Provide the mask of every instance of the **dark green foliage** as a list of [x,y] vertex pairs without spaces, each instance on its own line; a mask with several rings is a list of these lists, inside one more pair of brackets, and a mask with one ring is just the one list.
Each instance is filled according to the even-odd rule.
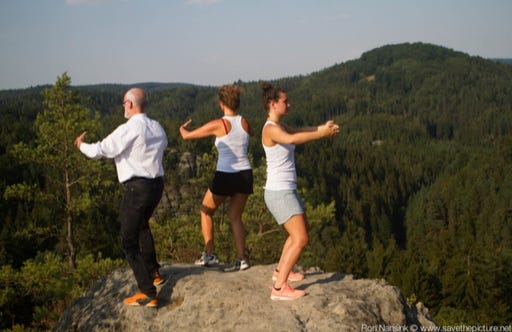
[[25,325],[24,330],[31,328],[38,330],[46,330],[51,329],[62,311],[72,299],[82,294],[99,278],[122,266],[122,261],[108,258],[102,258],[101,253],[95,258],[92,254],[76,260],[76,269],[71,269],[67,261],[50,252],[41,252],[33,259],[26,260],[18,271],[9,265],[4,265],[0,270],[0,301],[1,323],[0,328],[7,328],[11,322],[20,322]]
[[[300,193],[307,205],[310,241],[299,262],[305,268],[316,266],[326,270],[351,273],[358,277],[384,278],[401,289],[410,302],[423,301],[442,325],[506,325],[512,322],[512,101],[512,67],[505,62],[487,60],[434,45],[416,43],[384,46],[365,53],[359,59],[335,65],[307,76],[289,77],[272,82],[287,89],[292,107],[285,121],[292,126],[317,125],[331,118],[340,124],[341,132],[336,138],[311,142],[297,147],[296,154]],[[39,264],[59,265],[65,249],[62,228],[54,222],[63,215],[57,203],[42,199],[35,189],[49,188],[55,174],[32,161],[20,160],[12,155],[13,146],[21,142],[32,148],[38,146],[36,119],[45,107],[40,93],[44,87],[0,92],[0,190],[4,196],[0,200],[0,254],[2,286],[1,301],[9,300],[13,308],[23,307],[16,316],[2,303],[1,327],[50,319],[71,297],[56,293],[55,280],[48,280],[49,290],[13,283],[17,273],[42,260],[40,252],[54,252]],[[221,115],[217,103],[217,88],[178,84],[142,84],[149,94],[149,115],[161,122],[167,133],[170,144],[165,156],[166,182],[165,195],[152,223],[152,227],[161,261],[192,262],[203,249],[198,206],[214,172],[216,156],[212,138],[183,142],[177,128],[190,117],[193,128]],[[243,215],[252,264],[277,263],[287,233],[275,223],[264,204],[265,161],[261,141],[261,128],[266,118],[260,103],[260,82],[238,82],[244,89],[240,111],[250,122],[256,134],[249,144],[254,168],[255,187]],[[113,163],[84,160],[83,164],[97,172],[78,191],[89,205],[74,216],[78,261],[100,252],[108,258],[121,258],[117,220],[120,186],[116,183]],[[99,128],[87,135],[90,140],[99,140],[124,121],[120,104],[128,85],[99,85],[73,88],[84,97],[79,104],[100,116]],[[225,261],[234,260],[234,249],[226,210],[223,206],[215,215],[217,253]],[[20,289],[31,295],[13,298]],[[184,158],[186,152],[192,152],[191,160]],[[193,167],[184,169],[187,160]],[[39,275],[29,282],[41,280]]]

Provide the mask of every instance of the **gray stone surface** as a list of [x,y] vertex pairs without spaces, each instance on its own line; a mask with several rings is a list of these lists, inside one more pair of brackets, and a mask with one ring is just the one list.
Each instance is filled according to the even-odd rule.
[[229,273],[222,272],[217,268],[202,268],[191,265],[175,264],[162,266],[161,273],[169,280],[159,288],[159,309],[125,306],[121,300],[137,291],[132,272],[128,270],[118,270],[100,280],[80,298],[74,301],[61,316],[55,331],[265,331],[375,331],[379,328],[398,329],[401,325],[413,330],[415,326],[434,326],[426,308],[420,304],[415,308],[410,308],[399,290],[382,280],[355,279],[350,275],[339,273],[326,273],[313,269],[306,272],[306,278],[300,282],[290,283],[293,287],[305,290],[309,295],[294,301],[270,301],[271,277],[275,265],[254,266],[247,270]]

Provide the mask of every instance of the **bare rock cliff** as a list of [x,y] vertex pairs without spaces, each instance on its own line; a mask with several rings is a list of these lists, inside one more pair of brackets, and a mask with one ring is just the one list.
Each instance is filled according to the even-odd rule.
[[137,290],[131,270],[118,270],[100,280],[87,292],[73,303],[61,316],[55,331],[245,331],[369,331],[384,327],[395,330],[403,326],[413,331],[420,326],[434,326],[426,308],[420,305],[413,308],[409,307],[400,291],[382,280],[355,279],[350,275],[312,270],[306,271],[306,279],[292,284],[295,288],[306,290],[309,295],[294,301],[270,301],[271,276],[275,265],[254,266],[244,271],[227,273],[215,268],[202,268],[189,265],[163,265],[160,272],[169,280],[159,288],[159,309],[125,306],[121,300]]

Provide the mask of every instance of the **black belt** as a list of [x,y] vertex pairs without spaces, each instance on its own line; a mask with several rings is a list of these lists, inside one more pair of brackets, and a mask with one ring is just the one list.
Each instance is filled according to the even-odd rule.
[[134,176],[127,180],[122,183],[125,184],[136,181],[148,181],[146,182],[160,181],[164,178],[161,176],[154,178],[148,178],[144,177]]

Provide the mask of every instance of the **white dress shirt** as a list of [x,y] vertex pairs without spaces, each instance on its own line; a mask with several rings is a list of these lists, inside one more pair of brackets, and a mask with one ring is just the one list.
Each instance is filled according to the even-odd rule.
[[117,171],[118,178],[121,183],[126,181],[133,177],[155,178],[163,175],[164,173],[162,162],[163,154],[168,142],[165,132],[158,122],[149,118],[145,113],[140,113],[134,115],[125,123],[117,127],[113,132],[100,142],[92,143],[82,143],[79,150],[88,157],[93,159],[108,158],[113,158],[115,162]]

